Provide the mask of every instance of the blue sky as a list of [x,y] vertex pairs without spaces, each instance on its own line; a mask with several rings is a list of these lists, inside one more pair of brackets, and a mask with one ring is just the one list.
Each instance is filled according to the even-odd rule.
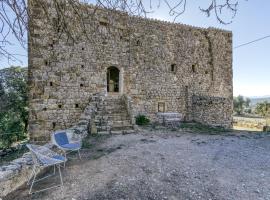
[[[239,0],[239,9],[237,14],[233,21],[233,23],[229,25],[221,25],[216,19],[213,14],[209,19],[199,10],[199,6],[203,7],[210,2],[206,0],[204,2],[197,0],[187,0],[187,7],[184,14],[177,18],[176,22],[188,24],[201,27],[207,27],[211,26],[233,31],[233,45],[236,46],[270,34],[270,0],[262,0],[258,1],[252,0],[247,1],[243,0]],[[259,42],[236,49],[233,52],[234,90],[234,95],[255,96],[259,96],[270,95],[270,38],[268,38]],[[174,18],[169,16],[167,7],[164,3],[159,9],[155,9],[156,4],[154,6],[155,12],[148,16],[155,18],[168,21],[173,21]],[[0,68],[8,67],[10,65],[20,65],[27,66],[27,57],[20,57],[22,63],[14,62],[8,63],[6,59],[0,57],[1,64]],[[19,46],[13,38],[10,39],[14,41],[12,48],[12,51],[17,53],[26,55],[28,53]],[[230,17],[229,14],[224,14],[224,20],[230,21]],[[173,0],[169,2],[175,2]]]

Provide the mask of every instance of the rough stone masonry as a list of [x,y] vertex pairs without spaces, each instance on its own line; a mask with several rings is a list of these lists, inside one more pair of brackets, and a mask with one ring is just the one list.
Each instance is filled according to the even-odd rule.
[[211,28],[200,28],[182,24],[166,22],[138,17],[130,16],[126,13],[104,9],[89,5],[77,4],[76,8],[68,6],[64,0],[29,0],[30,15],[29,30],[29,70],[30,104],[29,132],[33,140],[44,141],[48,140],[52,131],[58,129],[65,129],[75,125],[93,95],[99,93],[107,97],[111,95],[128,96],[132,101],[128,109],[132,109],[133,117],[139,114],[144,114],[154,121],[157,112],[179,112],[184,116],[184,120],[195,121],[215,126],[231,127],[232,121],[232,99],[233,95],[232,74],[232,32]]

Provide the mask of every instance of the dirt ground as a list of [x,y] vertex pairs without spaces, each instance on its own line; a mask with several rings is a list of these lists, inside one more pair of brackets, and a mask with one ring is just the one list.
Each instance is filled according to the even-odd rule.
[[[79,200],[122,200],[126,199],[133,200],[160,200],[164,199],[173,200],[197,200],[201,199],[214,200],[270,200],[270,134],[237,132],[233,133],[224,133],[220,135],[191,133],[183,131],[165,133],[161,131],[142,131],[136,134],[106,136],[90,138],[87,144],[88,149],[82,150],[82,161],[73,159],[67,163],[67,167],[63,170],[64,184],[63,192],[58,188],[29,196],[27,185],[5,198],[11,200],[26,200],[31,199],[46,200],[58,199]],[[43,187],[49,183],[57,183],[60,177],[54,177],[36,186]]]

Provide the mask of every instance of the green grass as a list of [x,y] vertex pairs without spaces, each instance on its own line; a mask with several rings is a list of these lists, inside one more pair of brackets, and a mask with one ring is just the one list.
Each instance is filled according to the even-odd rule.
[[189,130],[193,132],[200,133],[216,134],[220,134],[228,132],[229,130],[226,129],[222,127],[214,127],[206,125],[205,125],[198,123],[181,123],[180,128],[181,129],[185,129]]

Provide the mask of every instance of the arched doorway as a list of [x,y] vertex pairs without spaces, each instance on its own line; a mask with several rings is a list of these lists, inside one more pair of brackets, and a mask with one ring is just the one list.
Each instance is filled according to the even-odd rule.
[[119,73],[120,73],[119,69],[113,66],[112,66],[107,69],[107,92],[119,92]]

